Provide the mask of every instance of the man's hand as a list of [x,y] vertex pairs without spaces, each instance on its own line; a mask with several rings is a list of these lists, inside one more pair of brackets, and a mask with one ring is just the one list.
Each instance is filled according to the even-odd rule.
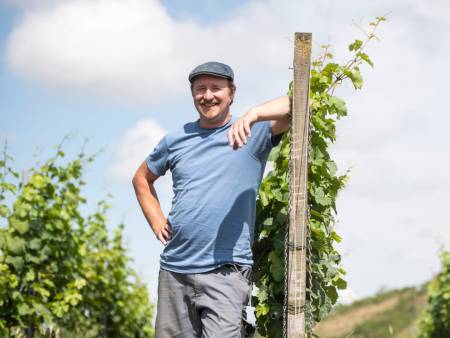
[[291,99],[287,96],[282,96],[252,108],[244,115],[235,122],[230,128],[228,132],[228,137],[229,145],[235,150],[247,143],[247,138],[251,137],[251,127],[255,122],[270,121],[272,136],[278,135],[282,133],[290,127]]
[[258,116],[256,111],[250,110],[236,121],[233,124],[230,128],[228,132],[228,137],[229,145],[235,150],[247,143],[247,139],[251,137],[251,126],[258,120]]
[[164,245],[166,245],[168,240],[170,240],[172,235],[171,227],[169,223],[167,221],[165,224],[163,223],[160,225],[152,226],[152,230],[153,230],[158,240]]

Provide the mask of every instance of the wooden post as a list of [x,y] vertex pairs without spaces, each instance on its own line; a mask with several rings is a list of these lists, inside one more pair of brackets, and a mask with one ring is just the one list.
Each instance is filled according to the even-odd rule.
[[309,118],[309,88],[312,33],[295,33],[294,61],[293,101],[289,169],[289,203],[290,207],[289,220],[288,249],[288,271],[287,338],[306,338],[305,321],[306,297],[307,241],[306,233],[308,205],[307,196],[307,162]]

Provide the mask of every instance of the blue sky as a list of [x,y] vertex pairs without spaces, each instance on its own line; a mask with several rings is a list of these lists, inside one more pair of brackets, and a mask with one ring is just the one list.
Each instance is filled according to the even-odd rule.
[[[444,13],[448,13],[449,5],[443,0],[427,5],[417,1],[380,1],[367,5],[354,0],[338,5],[331,1],[302,2],[296,1],[171,1],[135,0],[121,1],[47,0],[37,3],[30,0],[4,0],[0,6],[0,139],[8,135],[9,149],[18,171],[33,165],[37,158],[47,159],[66,133],[75,135],[65,146],[68,157],[74,156],[87,137],[89,153],[106,149],[87,169],[85,195],[88,201],[85,212],[95,209],[95,203],[111,192],[110,228],[123,221],[127,224],[126,239],[137,268],[148,282],[151,294],[155,298],[159,254],[163,248],[154,238],[139,209],[130,181],[135,169],[165,132],[198,117],[190,98],[187,75],[196,64],[208,60],[224,61],[234,67],[238,89],[233,114],[240,115],[252,106],[285,93],[291,74],[289,68],[292,61],[292,37],[294,31],[311,31],[314,38],[314,53],[322,43],[330,43],[338,61],[346,60],[346,43],[362,35],[357,25],[364,27],[377,16],[390,12],[389,21],[380,28],[381,41],[373,43],[368,50],[375,64],[375,69],[364,69],[365,87],[356,94],[348,85],[339,92],[348,103],[350,116],[339,123],[339,139],[332,149],[341,170],[352,167],[351,181],[338,200],[338,231],[344,238],[341,248],[349,282],[348,298],[372,294],[382,286],[397,287],[421,283],[438,270],[437,252],[440,246],[450,244],[449,224],[439,212],[447,207],[450,182],[446,169],[450,164],[446,126],[450,121],[447,106],[440,101],[446,97],[448,71],[446,55],[450,53],[450,39],[444,32],[450,28]],[[158,184],[161,202],[166,213],[170,205],[170,179],[165,177]]]

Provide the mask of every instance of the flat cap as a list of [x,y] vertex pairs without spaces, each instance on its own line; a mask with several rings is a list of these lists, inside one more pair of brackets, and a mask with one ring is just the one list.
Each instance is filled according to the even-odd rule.
[[234,80],[234,75],[233,71],[231,67],[225,64],[219,62],[211,61],[212,62],[207,62],[200,65],[194,68],[189,75],[189,80],[192,84],[194,77],[200,75],[211,75],[228,79],[232,81]]

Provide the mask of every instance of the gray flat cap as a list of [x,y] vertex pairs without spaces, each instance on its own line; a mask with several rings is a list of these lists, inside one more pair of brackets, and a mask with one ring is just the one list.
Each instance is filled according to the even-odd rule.
[[192,84],[194,77],[200,75],[211,75],[228,79],[232,81],[234,80],[234,75],[233,71],[230,66],[219,62],[207,62],[200,65],[194,68],[189,75],[189,80]]

